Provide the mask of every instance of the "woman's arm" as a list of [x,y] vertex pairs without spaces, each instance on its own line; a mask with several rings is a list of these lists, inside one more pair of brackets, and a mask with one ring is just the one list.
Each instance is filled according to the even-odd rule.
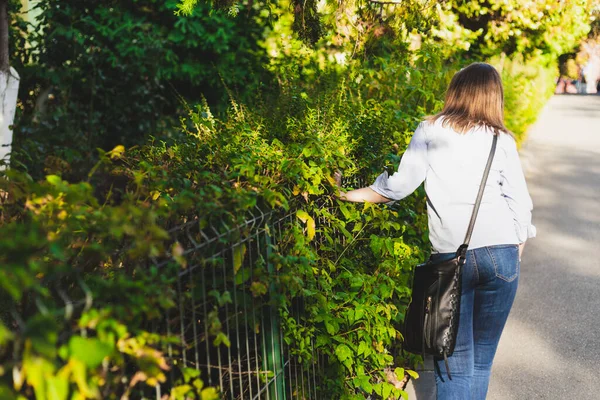
[[532,212],[533,206],[519,158],[516,143],[510,138],[510,143],[506,150],[507,159],[505,168],[501,171],[502,181],[501,189],[503,196],[509,207],[512,213],[516,231],[519,242],[523,243],[536,236],[536,230],[532,223]]
[[[340,199],[355,202],[386,203],[402,199],[409,195],[425,180],[428,166],[427,153],[427,139],[424,125],[422,122],[418,127],[412,137],[408,147],[403,155],[397,172],[390,176],[385,172],[378,176],[374,184],[368,187],[355,190],[345,193],[340,189]],[[341,176],[337,173],[335,177],[338,187],[341,187]]]
[[391,200],[379,194],[373,190],[368,187],[363,188],[349,191],[350,192],[344,192],[342,188],[341,181],[342,174],[339,171],[334,174],[334,179],[336,183],[338,190],[338,197],[342,200],[353,202],[362,202],[379,203],[383,203],[390,202]]
[[393,201],[379,194],[370,188],[368,186],[364,188],[358,189],[347,192],[339,191],[339,199],[352,202],[360,202],[381,203],[385,203]]

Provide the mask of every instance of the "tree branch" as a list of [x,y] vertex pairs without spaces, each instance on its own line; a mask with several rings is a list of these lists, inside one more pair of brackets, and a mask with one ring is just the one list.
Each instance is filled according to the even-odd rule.
[[394,5],[398,5],[402,4],[402,1],[391,1],[373,0],[367,0],[371,3],[386,5],[390,5],[388,4]]

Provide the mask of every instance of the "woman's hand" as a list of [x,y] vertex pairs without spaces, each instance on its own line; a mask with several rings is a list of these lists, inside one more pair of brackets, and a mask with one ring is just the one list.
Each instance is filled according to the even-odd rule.
[[335,182],[337,187],[341,190],[342,186],[342,173],[338,170],[337,169],[333,176],[333,178]]
[[519,261],[521,261],[522,256],[525,245],[525,241],[524,243],[519,244]]
[[342,173],[338,170],[337,169],[334,173],[333,178],[334,181],[338,190],[337,193],[337,197],[338,197],[343,200],[347,200],[345,199],[346,193],[343,191],[342,186]]

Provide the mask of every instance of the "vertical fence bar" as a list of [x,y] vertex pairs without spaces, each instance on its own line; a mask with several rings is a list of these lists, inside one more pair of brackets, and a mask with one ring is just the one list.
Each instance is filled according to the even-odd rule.
[[[228,374],[228,378],[230,391],[230,398],[234,400],[233,371],[231,351],[231,344],[227,348],[227,362],[228,366],[226,370]],[[229,319],[229,311],[228,302],[224,302],[225,310],[225,322],[226,332],[227,338],[231,341],[231,337]],[[227,291],[227,267],[226,258],[227,254],[225,252],[223,255],[222,270],[223,286],[224,284],[225,291]]]
[[315,341],[311,340],[312,356],[313,354],[312,365],[312,374],[313,382],[314,394],[313,399],[317,399],[317,390],[316,375],[315,366],[318,362],[318,355],[315,355],[314,346],[314,342]]
[[[242,298],[243,302],[244,326],[246,354],[248,385],[250,399],[254,398],[253,392],[252,379],[251,359],[250,346],[249,342],[250,340],[250,335],[248,331],[248,310],[246,301],[247,295],[244,293]],[[248,255],[248,261],[250,268],[250,280],[252,283],[252,268],[253,270],[255,259],[254,261],[252,250],[252,242],[249,242],[247,247]]]
[[181,276],[178,272],[177,279],[178,294],[179,306],[180,332],[181,350],[181,355],[183,364],[183,368],[187,366],[186,349],[187,348],[185,336],[184,317],[184,307],[185,297],[182,292],[181,281]]
[[205,280],[206,265],[201,266],[200,274],[201,278],[202,292],[203,314],[204,318],[203,325],[204,323],[204,336],[206,353],[206,358],[208,381],[208,385],[211,386],[213,385],[212,380],[212,370],[210,349],[209,344],[210,340],[208,330],[208,324],[206,320],[208,315],[207,310],[207,303],[206,292],[207,288]]
[[[285,399],[281,359],[281,354],[280,330],[280,321],[277,307],[271,304],[267,308],[271,314],[268,316],[269,324],[269,329],[267,333],[268,339],[270,346],[270,353],[268,359],[268,366],[274,375],[274,379],[269,389],[270,395],[277,400]],[[267,269],[269,276],[273,276],[275,272],[275,266],[270,262],[271,250],[271,238],[269,234],[265,232],[265,239],[267,263]],[[277,294],[274,282],[272,280],[269,285],[269,295],[272,302]]]
[[199,355],[197,325],[198,322],[196,318],[195,290],[196,286],[193,280],[193,273],[192,275],[193,268],[190,268],[188,272],[189,276],[190,286],[190,291],[192,314],[192,321],[194,348],[194,356],[195,364],[194,366],[197,371],[199,371],[199,363],[200,365]]
[[[253,322],[252,329],[254,336],[254,344],[255,366],[255,372],[257,384],[257,395],[260,399],[260,393],[262,392],[261,385],[261,370],[259,364],[259,357],[258,342],[259,342],[257,330],[256,305],[253,298],[253,305],[252,310]],[[256,244],[257,255],[260,259],[262,256],[260,249],[260,235],[257,235]]]
[[[268,312],[268,305],[262,307],[261,314],[261,327],[262,349],[262,354],[263,374],[266,385],[266,394],[267,400],[271,399],[269,380],[268,374],[269,368],[268,359],[269,361],[269,353],[267,349],[268,347],[267,335],[265,332],[266,326],[265,320],[265,316]],[[263,236],[263,246],[268,242],[266,231]],[[265,253],[261,253],[265,259],[268,264],[268,259]]]
[[[170,319],[169,320],[170,313],[168,307],[165,312],[165,320],[167,335],[167,337],[171,338]],[[169,359],[169,360],[172,365],[173,355],[173,350],[172,345],[170,340],[169,341],[167,345],[167,352]],[[174,373],[173,368],[170,368],[170,376],[172,382],[174,379]]]
[[[237,290],[236,278],[235,269],[235,262],[234,247],[231,248],[232,265],[234,269],[233,280],[233,299],[234,305],[235,327],[236,340],[237,352],[237,359],[238,369],[240,396],[243,400],[244,388],[242,374],[241,349],[239,331],[240,331],[238,313]],[[240,269],[238,272],[244,273],[242,268],[244,263],[245,254],[242,251]],[[237,246],[246,246],[242,244]],[[243,288],[244,282],[241,283]]]
[[[280,358],[281,368],[283,398],[292,398],[291,379],[291,364],[288,357],[286,361],[286,349],[287,347],[283,339],[283,331],[280,324],[279,333],[279,338],[281,346]],[[280,250],[283,242],[283,235],[282,233],[286,218],[284,217],[277,220],[277,222],[273,224],[273,239],[277,244]],[[289,381],[286,381],[286,369],[289,377]],[[279,271],[276,271],[277,276],[279,276]]]
[[[302,398],[304,399],[306,398],[305,393],[304,371],[304,367],[300,361],[298,361],[298,365],[300,370],[300,377],[302,393]],[[296,317],[299,324],[301,323],[300,314],[300,306],[298,302],[297,301],[296,308]]]
[[[279,361],[281,370],[280,371],[282,388],[281,389],[282,395],[282,399],[285,400],[287,397],[286,383],[285,376],[285,343],[283,339],[283,330],[281,326],[280,319],[278,329],[279,333],[280,353]],[[273,237],[276,241],[278,250],[280,250],[282,242],[281,233],[281,226],[282,225],[278,224],[277,228],[274,223],[271,227],[273,231]],[[278,279],[280,274],[278,269],[275,273]],[[280,318],[279,314],[277,318]]]
[[[217,345],[217,362],[219,381],[219,386],[222,391],[224,387],[223,383],[222,364],[221,358],[222,359],[221,345]],[[218,287],[217,286],[216,274],[217,275],[215,270],[212,271],[213,281],[213,290],[217,291]]]

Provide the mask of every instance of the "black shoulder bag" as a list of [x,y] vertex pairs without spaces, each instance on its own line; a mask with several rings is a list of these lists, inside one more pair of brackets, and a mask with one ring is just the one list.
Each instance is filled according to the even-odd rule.
[[458,249],[454,258],[446,261],[436,262],[429,262],[419,265],[415,269],[413,281],[412,299],[407,310],[404,323],[404,348],[411,352],[431,355],[444,358],[448,377],[452,380],[447,357],[452,355],[455,346],[458,329],[462,288],[462,267],[466,261],[466,255],[494,156],[499,135],[495,135],[490,153],[481,183],[464,242]]

